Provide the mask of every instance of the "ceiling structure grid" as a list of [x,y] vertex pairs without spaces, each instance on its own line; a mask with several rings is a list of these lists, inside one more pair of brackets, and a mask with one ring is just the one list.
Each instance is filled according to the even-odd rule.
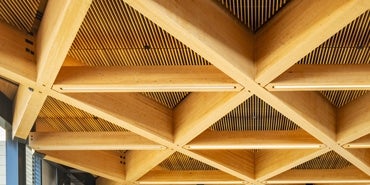
[[45,159],[96,175],[98,185],[161,184],[338,184],[370,184],[370,178],[370,56],[370,1],[364,0],[275,0],[239,0],[197,1],[135,0],[27,1],[23,2],[4,0],[0,2],[0,85],[0,91],[13,101],[13,137],[20,139],[28,139],[29,145],[37,151],[46,155]]

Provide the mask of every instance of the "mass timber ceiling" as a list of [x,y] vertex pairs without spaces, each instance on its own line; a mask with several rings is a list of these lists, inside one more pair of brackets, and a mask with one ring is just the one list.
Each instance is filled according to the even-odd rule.
[[78,169],[99,176],[97,184],[277,184],[301,184],[370,183],[370,95],[368,91],[370,87],[370,0],[301,0],[283,1],[225,0],[215,1],[115,0],[17,1],[5,0],[0,2],[1,16],[0,33],[0,77],[1,91],[14,101],[13,136],[20,139],[28,139],[29,145],[39,152],[45,154],[45,159]]

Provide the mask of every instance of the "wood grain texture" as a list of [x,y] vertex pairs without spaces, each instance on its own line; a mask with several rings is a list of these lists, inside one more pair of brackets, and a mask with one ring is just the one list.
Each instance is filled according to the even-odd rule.
[[366,135],[370,133],[370,107],[368,104],[370,101],[370,93],[367,93],[348,104],[339,109],[338,113],[338,117],[337,142],[341,144],[345,144]]
[[[4,23],[0,23],[0,72],[2,77],[7,78],[15,82],[29,85],[33,84],[36,80],[36,64],[34,56],[30,51],[34,52],[34,37],[31,36],[19,31]],[[29,52],[25,51],[27,47]],[[27,44],[26,40],[30,41]]]
[[230,17],[225,11],[212,2],[199,0],[195,1],[174,1],[170,2],[165,0],[149,1],[144,2],[132,0],[126,0],[124,1],[140,12],[169,33],[186,45],[190,47],[196,52],[233,79],[242,84],[246,80],[250,81],[254,78],[255,70],[253,59],[253,37],[252,33],[247,31]]
[[344,145],[342,146],[345,148],[370,148],[370,134],[367,135],[362,137],[358,139]]
[[168,145],[172,139],[172,111],[160,104],[142,95],[135,93],[91,93],[87,94],[81,93],[76,93],[68,94],[68,96],[57,94],[55,92],[54,97],[71,105],[81,109],[86,110],[94,115],[99,116],[99,117],[126,129],[139,134],[144,137],[158,142],[165,145]]
[[[32,133],[31,141],[36,138],[45,147],[59,150],[43,150],[49,160],[99,176],[97,183],[131,185],[139,183],[168,184],[269,184],[275,178],[285,177],[289,173],[296,178],[275,183],[361,183],[353,180],[370,176],[370,150],[366,147],[348,149],[347,145],[368,143],[369,97],[364,90],[358,93],[346,92],[313,92],[308,91],[271,92],[273,83],[334,84],[344,85],[368,84],[368,37],[370,0],[362,0],[230,1],[225,0],[215,1],[194,0],[184,1],[151,0],[143,1],[129,0],[93,1],[91,8],[90,1],[64,1],[50,0],[38,33],[32,36],[10,27],[15,22],[22,25],[26,21],[24,13],[20,10],[27,6],[38,7],[40,1],[5,1],[1,6],[2,16],[15,15],[5,19],[14,22],[0,23],[0,78],[11,81],[20,86],[14,105],[14,130],[25,139],[36,118],[36,133]],[[231,10],[246,14],[258,12],[268,13],[263,5],[274,4],[283,8],[272,15],[270,21],[253,35],[237,19],[226,11]],[[166,85],[176,92],[146,87],[132,93],[123,90],[112,92],[93,90],[66,94],[59,85],[67,85],[89,87],[120,86],[133,87],[141,85]],[[327,161],[340,159],[339,163],[353,165],[353,169],[323,170],[310,171],[305,163],[321,161],[324,157]],[[195,92],[189,88],[179,88],[179,85],[196,86],[231,84],[236,87],[233,91],[221,90],[214,92]],[[335,65],[293,65],[297,63],[351,63],[345,66]],[[298,165],[309,170],[302,174],[290,170]],[[216,130],[236,130],[240,131],[209,133],[207,129]],[[164,146],[165,150],[149,150],[147,146]],[[196,146],[206,145],[199,150],[189,150],[192,144]],[[331,104],[336,97],[342,104],[335,107]],[[27,25],[32,24],[33,14],[27,20]],[[319,157],[329,150],[333,155]],[[249,129],[249,121],[258,126]],[[252,96],[259,101],[245,101]],[[264,15],[255,18],[266,21]],[[234,114],[234,110],[240,111],[244,114]],[[100,151],[118,149],[127,151]],[[209,150],[208,146],[221,148]],[[215,122],[221,127],[212,127]],[[350,86],[342,90],[353,90]],[[82,62],[70,57],[78,57]],[[73,40],[78,30],[78,37]],[[327,164],[316,164],[321,167]],[[355,19],[352,23],[340,29]]]
[[320,142],[314,138],[310,135],[302,130],[296,131],[206,131],[204,132],[185,146],[185,148],[192,150],[197,150],[206,149],[210,150],[231,149],[311,149],[326,147]]
[[236,93],[235,92],[229,93],[192,93],[174,109],[174,127],[175,143],[181,146],[185,144],[190,141],[202,132],[208,128],[214,123],[225,115],[232,110],[242,102],[250,97],[252,95],[246,90]]
[[98,151],[38,151],[46,155],[44,158],[46,160],[61,164],[87,172],[96,175],[119,182],[123,182],[125,178],[125,171],[123,163],[119,153],[115,151],[116,152]]
[[23,139],[26,139],[34,123],[37,118],[37,116],[41,109],[43,104],[46,99],[47,95],[39,91],[35,91],[31,88],[23,85],[20,85],[17,92],[15,99],[15,103],[13,112],[12,131],[13,138],[16,137]]
[[36,40],[36,49],[37,73],[37,82],[44,86],[51,87],[65,59],[69,49],[91,4],[91,0],[76,1],[70,0],[63,1],[51,0],[47,4],[42,21],[39,28]]
[[220,171],[215,170],[197,171],[178,171],[176,172],[155,170],[150,172],[144,176],[140,180],[139,178],[139,183],[145,184],[146,183],[153,182],[166,184],[170,183],[171,184],[182,184],[186,183],[197,184],[234,184],[243,184],[243,181],[239,179],[227,174]]
[[257,153],[256,152],[255,162],[256,166],[255,167],[255,171],[256,179],[260,181],[264,181],[283,172],[321,155],[329,151],[328,147],[323,149],[318,149],[286,150],[263,150]]
[[[310,91],[333,90],[370,90],[370,75],[369,77],[370,66],[365,64],[361,65],[306,65],[296,64],[290,68],[285,72],[265,87],[271,91]],[[283,88],[277,88],[280,86],[287,86]],[[296,87],[294,86],[304,86],[302,87]]]
[[37,150],[159,150],[167,148],[147,139],[130,132],[31,132],[29,136],[29,146]]
[[352,166],[342,169],[330,169],[324,170],[320,169],[300,170],[291,170],[283,173],[266,181],[267,184],[286,184],[299,183],[303,183],[308,181],[314,183],[348,183],[352,184],[363,183],[370,183],[370,177],[365,174],[359,170]]
[[368,2],[357,0],[332,0],[328,1],[324,0],[318,0],[314,1],[306,0],[301,1],[293,1],[286,6],[282,11],[262,28],[256,35],[255,58],[257,65],[257,70],[256,81],[263,86],[270,82],[322,43],[368,9]]
[[168,91],[175,92],[214,91],[241,91],[241,86],[216,68],[212,66],[131,66],[129,67],[63,67],[60,72],[53,87],[56,91],[65,92],[152,92],[164,92]]
[[169,150],[157,151],[129,151],[126,156],[126,181],[132,182],[136,181],[144,175],[146,174],[152,169],[158,165],[176,151],[172,150],[168,149]]
[[207,164],[211,164],[214,167],[234,176],[249,182],[254,181],[255,177],[254,170],[254,154],[252,151],[244,150],[212,150],[214,151],[206,150],[198,150],[186,153],[186,154],[194,158]]

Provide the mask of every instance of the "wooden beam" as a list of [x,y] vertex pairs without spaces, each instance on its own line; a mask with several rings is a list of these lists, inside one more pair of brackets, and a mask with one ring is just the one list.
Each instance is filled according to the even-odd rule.
[[159,150],[167,148],[147,139],[130,132],[31,132],[29,139],[29,146],[36,150]]
[[[99,183],[103,184],[108,183],[127,185],[132,185],[129,183],[135,181],[141,177],[146,173],[159,164],[175,152],[174,150],[154,151],[137,151],[130,150],[132,151],[128,151],[124,157],[126,168],[126,183],[114,182],[107,179],[99,180]],[[108,137],[108,141],[110,136],[112,140],[116,141],[116,135],[122,135],[122,133],[109,132]],[[47,128],[41,127],[41,131],[54,132],[56,131],[51,128]],[[123,135],[131,137],[132,136],[137,137],[139,136],[132,134],[134,133],[124,132]],[[100,142],[106,142],[108,136],[104,136],[104,140],[99,140]],[[127,139],[123,138],[118,142],[126,142]],[[117,145],[117,143],[113,142],[112,145]],[[90,145],[92,144],[90,139],[89,144]],[[103,147],[107,147],[105,143]],[[134,138],[135,142],[138,140]],[[41,132],[36,134],[42,134]],[[78,137],[77,140],[81,140]],[[144,138],[138,138],[141,140]],[[32,144],[30,141],[30,147]],[[86,147],[84,144],[82,147]],[[156,146],[161,146],[160,144]],[[35,129],[38,130],[38,128]],[[97,139],[92,139],[95,140]]]
[[203,150],[189,151],[183,150],[181,152],[191,157],[192,158],[209,165],[220,170],[224,172],[232,175],[241,179],[245,181],[254,182],[255,177],[254,176],[254,154],[252,151],[244,150]]
[[[370,90],[370,76],[368,75],[370,70],[370,66],[366,64],[360,65],[306,65],[296,64],[289,69],[284,73],[277,78],[272,82],[265,87],[271,91],[308,91],[331,90]],[[339,50],[336,52],[340,52]]]
[[240,91],[242,87],[237,83],[213,66],[140,66],[118,67],[63,67],[60,72],[56,81],[53,87],[56,91],[63,92],[148,92],[152,91],[159,92],[166,91],[177,92],[211,91]]
[[363,137],[361,137],[361,138],[351,142],[344,145],[342,146],[345,148],[370,148],[370,134],[368,135],[367,135]]
[[287,171],[272,178],[266,181],[266,184],[288,184],[303,183],[303,184],[308,182],[313,183],[347,183],[351,184],[364,183],[370,183],[370,177],[359,170],[353,166],[352,166],[341,169],[296,169]]
[[[271,105],[274,108],[298,125],[301,128],[310,134],[321,142],[327,145],[334,145],[332,147],[337,145],[334,141],[336,137],[335,131],[336,111],[332,104],[318,93],[316,92],[275,92],[259,91],[260,98]],[[316,108],[320,106],[320,109]]]
[[[349,157],[335,141],[336,136],[335,129],[335,121],[336,113],[334,107],[317,93],[272,93],[266,92],[265,89],[257,87],[257,84],[249,78],[253,79],[254,69],[253,65],[249,65],[248,55],[242,56],[245,67],[239,67],[239,70],[232,67],[242,63],[232,59],[239,58],[232,54],[240,53],[238,49],[231,54],[229,49],[217,50],[222,44],[211,44],[214,48],[207,47],[206,43],[214,43],[213,41],[220,41],[225,35],[234,35],[225,33],[230,32],[226,31],[222,34],[213,34],[210,30],[216,25],[226,23],[223,21],[210,22],[209,20],[202,22],[202,16],[197,14],[197,9],[208,10],[210,6],[188,1],[174,2],[154,1],[142,2],[127,0],[126,2],[152,20],[171,34],[203,56],[213,64],[239,83],[247,87],[266,102],[274,107],[322,142],[349,159]],[[259,36],[267,41],[261,43],[262,47],[267,46],[268,50],[257,46],[255,50],[270,57],[273,63],[268,62],[264,62],[263,67],[268,66],[269,70],[260,70],[260,74],[267,74],[267,76],[274,73],[277,76],[290,67],[301,58],[355,18],[368,8],[368,2],[364,1],[355,1],[317,2],[313,3],[307,0],[294,2],[290,7],[285,9],[285,13],[279,14],[281,16],[288,17],[287,19],[275,18],[268,31],[260,31],[265,33],[272,32],[267,36]],[[235,40],[231,39],[226,42],[218,42],[230,46],[234,46],[241,40],[248,40],[238,36],[234,36]],[[276,32],[275,25],[280,26],[279,21],[284,21],[292,27],[284,26],[279,30],[288,31],[287,35],[280,32]],[[354,162],[364,171],[367,171],[364,165],[359,163],[354,158]],[[296,18],[307,14],[301,14],[308,11],[312,16],[308,17]],[[258,53],[257,60],[259,61],[265,57]],[[279,40],[270,47],[267,43],[277,40]],[[220,32],[216,29],[218,33],[222,32],[223,27],[228,28],[230,26],[218,26],[222,29]],[[343,23],[334,23],[343,17]],[[332,24],[325,24],[329,22],[334,24],[332,28],[327,28]],[[192,18],[200,16],[200,21]],[[317,14],[317,10],[323,9],[320,14]],[[316,40],[312,40],[318,35],[321,37]],[[215,60],[219,53],[224,56],[219,57]],[[207,17],[214,14],[207,12]],[[276,61],[274,55],[280,58]],[[261,69],[261,63],[258,62],[259,68]],[[287,61],[282,65],[280,61]],[[175,128],[175,142],[177,136]],[[262,40],[257,39],[257,44]],[[289,56],[284,53],[289,51]],[[251,50],[245,49],[248,53]],[[213,35],[218,35],[218,37],[213,37]],[[297,29],[302,31],[296,32]],[[271,78],[268,82],[276,77]],[[197,42],[201,39],[201,43]],[[320,110],[316,108],[320,106]],[[192,6],[188,4],[195,4]],[[220,20],[216,18],[213,20]]]
[[319,149],[285,150],[262,150],[256,153],[255,162],[255,171],[256,179],[261,182],[266,180],[283,172],[312,159],[326,153],[331,150],[327,148]]
[[[207,19],[202,23],[202,16],[197,14],[197,10],[203,13],[204,8],[208,10],[210,6],[191,1],[170,2],[166,1],[149,1],[145,3],[131,0],[127,0],[128,4],[132,6],[184,43],[190,47],[239,83],[248,88],[266,102],[289,118],[326,145],[342,155],[366,173],[368,170],[360,160],[350,158],[347,152],[336,143],[335,122],[336,112],[334,107],[326,100],[318,94],[313,92],[281,93],[269,93],[254,82],[254,71],[253,62],[250,66],[248,54],[241,57],[247,66],[236,69],[232,67],[242,63],[232,54],[241,53],[239,49],[235,50],[228,50],[236,48],[228,47],[223,50],[217,50],[217,48],[225,45],[234,46],[241,40],[249,39],[237,36],[242,34],[231,35],[238,39],[231,39],[226,42],[217,42],[213,47],[207,47],[206,43],[215,43],[214,40],[219,41],[227,35],[227,29],[223,34],[212,34],[211,28],[219,33],[225,28],[229,29],[229,26],[220,26],[220,32],[213,26],[226,23],[222,21],[211,22]],[[278,18],[271,22],[266,31],[260,31],[266,36],[260,36],[267,42],[256,41],[261,44],[254,48],[258,53],[256,57],[259,65],[259,74],[268,76],[272,74],[279,75],[320,44],[355,18],[368,9],[370,1],[340,1],[312,2],[307,0],[294,2],[283,10],[286,12],[278,15],[289,18],[284,19]],[[292,26],[283,26],[278,29],[273,28],[281,26],[280,22],[285,22]],[[345,20],[340,23],[336,23],[337,19]],[[306,17],[308,13],[301,13],[306,11],[313,16]],[[266,83],[275,78],[270,76]],[[200,16],[200,21],[192,18]],[[271,60],[266,60],[264,55],[268,56]],[[207,12],[207,17],[214,14]],[[319,39],[313,40],[317,35],[319,35]],[[266,45],[268,49],[260,49]],[[242,50],[250,51],[247,47]],[[218,54],[222,55],[215,60]],[[286,61],[283,65],[280,61]],[[268,66],[268,70],[262,69]],[[256,80],[263,85],[262,81]],[[271,46],[265,43],[272,43]],[[275,32],[280,30],[285,32]],[[234,51],[231,55],[229,51]],[[271,62],[261,62],[262,60]],[[319,14],[316,13],[321,10]]]
[[158,170],[153,170],[138,180],[138,184],[187,184],[185,183],[192,184],[244,184],[244,181],[223,172],[216,170],[206,170],[184,171],[180,171]]
[[[93,114],[98,116],[127,129],[132,130],[137,133],[152,140],[158,141],[167,145],[171,143],[170,141],[172,128],[171,121],[171,111],[159,104],[141,95],[132,93],[124,94],[109,93],[99,94],[70,94],[73,98],[63,95],[54,93],[53,95],[58,99],[64,101],[81,109],[89,111]],[[168,154],[166,149],[165,151],[129,151],[126,158],[127,170],[127,179],[138,179],[156,165],[172,154],[174,151],[170,150]],[[143,116],[143,112],[149,112]]]
[[40,91],[36,91],[29,87],[20,84],[15,99],[13,110],[12,133],[13,137],[17,137],[22,139],[26,139],[40,111],[47,96],[46,94]]
[[76,1],[70,0],[63,1],[55,0],[50,0],[47,4],[37,35],[36,44],[37,77],[37,82],[44,86],[51,87],[62,65],[71,45],[90,6],[91,0]]
[[368,93],[347,104],[338,110],[338,115],[337,142],[342,145],[348,143],[357,139],[370,133],[370,108],[369,104],[370,100],[370,93]]
[[370,150],[366,149],[346,149],[342,147],[338,147],[335,151],[339,154],[345,159],[349,162],[368,175],[370,175]]
[[[36,52],[32,49],[25,50],[28,51],[32,54],[34,52],[36,56],[37,66],[37,82],[43,86],[51,87],[52,84],[60,68],[77,32],[91,2],[76,1],[60,1],[54,0],[49,2],[44,14],[43,20],[40,26],[36,40]],[[42,90],[31,90],[24,85],[19,88],[16,98],[15,108],[13,122],[13,136],[14,136],[24,139],[26,138],[34,122],[46,99],[47,94],[42,92]],[[20,38],[23,38],[21,34],[17,33],[16,36],[10,36],[10,39],[4,39],[10,46],[15,45]],[[20,80],[20,83],[30,84],[26,77],[22,78],[13,74],[9,74],[10,77]],[[33,45],[33,40],[32,39],[24,38],[25,42]],[[9,29],[4,26],[6,35],[10,34]],[[34,73],[29,72],[26,68],[26,75],[33,75]],[[18,66],[14,67],[17,74]],[[23,67],[29,66],[33,69],[29,64]],[[24,58],[20,58],[21,61],[25,59]],[[5,49],[3,50],[7,51],[10,49]],[[7,59],[5,55],[3,59]],[[24,62],[22,63],[26,64],[29,62]]]
[[0,23],[0,72],[1,76],[15,82],[24,84],[29,85],[33,84],[36,80],[36,66],[34,56],[32,53],[34,52],[34,38],[31,36],[21,32],[4,23]]
[[44,160],[47,160],[64,165],[87,172],[96,175],[115,181],[119,182],[123,182],[125,178],[125,172],[122,157],[118,152],[114,151],[109,152],[105,151],[83,151],[38,151],[45,154]]
[[149,98],[137,93],[81,93],[61,94],[54,91],[51,96],[59,100],[86,111],[105,120],[131,131],[148,139],[156,142],[165,146],[171,145],[173,140],[172,131],[172,111],[169,109]]
[[249,98],[252,94],[245,89],[238,93],[192,93],[175,108],[174,113],[174,122],[175,128],[174,133],[175,139],[175,143],[182,146],[190,141],[205,130],[207,129],[217,121],[236,107],[242,102]]
[[[172,127],[172,111],[160,104],[142,95],[135,93],[100,93],[88,94],[76,93],[65,95],[54,92],[52,95],[53,97],[104,119],[138,134],[150,140],[155,141],[165,146],[173,146]],[[126,163],[127,167],[127,178],[131,181],[135,181],[176,151],[172,150],[165,150],[163,151],[131,151],[127,152]]]
[[[364,172],[370,175],[370,168],[366,162],[352,154],[337,143],[335,129],[336,111],[332,105],[318,93],[312,92],[276,92],[258,91],[259,97],[268,103],[288,118],[293,121],[303,129],[319,140],[321,142],[336,152],[348,161]],[[316,108],[320,106],[320,110]]]
[[293,1],[287,4],[281,12],[275,16],[260,30],[257,32],[256,37],[255,57],[257,65],[256,83],[257,82],[264,86],[281,74],[314,49],[363,13],[369,8],[369,2],[358,0],[349,1],[345,0],[315,1],[305,0]]
[[253,61],[254,50],[253,43],[253,34],[249,32],[237,22],[225,11],[215,3],[208,1],[199,0],[195,1],[178,1],[154,0],[146,1],[126,0],[124,1],[137,10],[145,16],[193,50],[233,79],[239,83],[245,83],[245,80],[250,81],[254,80],[255,69]]
[[[315,185],[347,185],[352,183],[348,183],[344,182],[342,183],[315,183]],[[367,185],[370,183],[356,183],[356,185]],[[300,183],[299,185],[301,185]]]
[[128,183],[122,182],[116,182],[109,179],[104,178],[102,177],[98,177],[96,180],[96,185],[128,185]]
[[172,150],[164,150],[162,151],[128,151],[126,155],[126,181],[132,181],[130,182],[136,181],[159,164],[170,156],[176,151]]
[[102,177],[98,177],[96,180],[96,185],[137,185],[137,183],[135,182],[116,182],[109,179],[107,179]]
[[298,130],[296,131],[208,131],[204,132],[196,138],[186,145],[184,147],[191,150],[208,150],[231,149],[316,149],[325,147],[326,146],[303,130]]
[[[342,149],[348,151],[350,157],[354,159],[353,162],[351,160],[347,160],[350,162],[354,165],[357,166],[359,166],[361,167],[361,169],[358,167],[358,168],[368,174],[369,176],[370,172],[370,149],[366,148],[358,148],[354,149]],[[363,166],[362,168],[360,165],[364,165]],[[368,169],[366,170],[362,170],[363,169]]]

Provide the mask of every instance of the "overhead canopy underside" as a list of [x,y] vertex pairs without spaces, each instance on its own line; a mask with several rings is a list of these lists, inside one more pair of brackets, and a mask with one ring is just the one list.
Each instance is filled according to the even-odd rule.
[[2,0],[0,6],[0,91],[13,102],[13,137],[28,140],[30,146],[39,152],[45,154],[45,159],[89,173],[97,177],[97,185],[142,184],[308,184],[370,184],[370,50],[370,1],[366,0],[273,0],[194,0],[171,1],[163,0],[84,0],[78,1],[38,0],[22,1]]

